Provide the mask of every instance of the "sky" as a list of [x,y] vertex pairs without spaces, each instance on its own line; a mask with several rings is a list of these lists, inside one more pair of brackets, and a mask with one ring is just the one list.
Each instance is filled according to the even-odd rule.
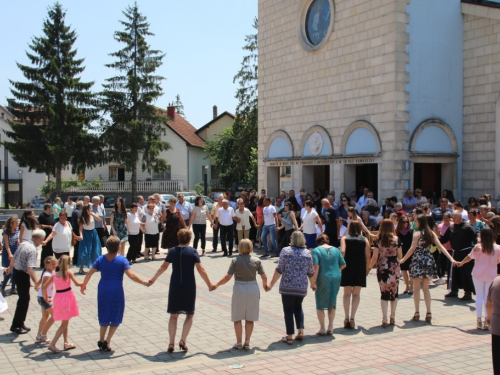
[[[166,53],[162,66],[156,72],[166,78],[162,85],[164,94],[154,105],[165,108],[179,93],[187,120],[197,129],[213,119],[212,107],[217,104],[219,114],[225,111],[234,112],[237,104],[234,97],[237,87],[232,81],[239,69],[244,54],[245,36],[254,33],[253,20],[257,15],[257,0],[138,0],[139,10],[145,16],[150,24],[150,31],[156,35],[146,39],[152,48]],[[66,23],[76,30],[78,37],[74,46],[78,51],[77,58],[85,58],[86,69],[82,75],[82,81],[95,81],[93,91],[100,91],[105,80],[117,72],[103,65],[114,61],[108,54],[123,48],[113,37],[114,31],[123,29],[119,21],[126,19],[122,13],[133,1],[117,0],[87,0],[83,1],[59,0],[66,11]],[[26,54],[32,36],[42,36],[42,24],[47,15],[47,7],[53,5],[55,1],[37,0],[2,1],[2,21],[0,25],[0,104],[5,105],[11,96],[9,80],[26,81],[15,63],[29,64]]]

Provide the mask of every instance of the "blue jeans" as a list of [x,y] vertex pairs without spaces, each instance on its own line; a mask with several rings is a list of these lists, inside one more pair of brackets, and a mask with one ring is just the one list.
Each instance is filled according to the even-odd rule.
[[262,229],[262,233],[261,238],[264,248],[265,254],[269,254],[267,239],[268,234],[272,235],[271,236],[271,240],[274,254],[278,255],[278,249],[276,237],[276,225],[272,224],[274,225],[264,225]]
[[4,275],[3,282],[2,280],[1,287],[2,289],[6,289],[5,288],[9,280],[12,278],[12,284],[11,285],[11,289],[15,289],[16,285],[14,278],[13,279],[12,277],[15,270],[13,269],[8,275]]

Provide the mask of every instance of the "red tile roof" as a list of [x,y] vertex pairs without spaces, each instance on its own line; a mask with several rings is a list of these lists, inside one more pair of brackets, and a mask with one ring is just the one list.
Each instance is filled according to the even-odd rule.
[[167,110],[160,108],[157,109],[165,116],[168,116],[168,121],[167,126],[183,139],[184,139],[189,146],[204,148],[206,144],[196,133],[197,129],[181,116],[175,112],[175,119],[173,119],[167,115]]

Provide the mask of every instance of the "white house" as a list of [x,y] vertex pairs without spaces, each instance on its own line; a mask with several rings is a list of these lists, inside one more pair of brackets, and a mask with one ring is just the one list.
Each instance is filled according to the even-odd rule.
[[[13,206],[18,202],[25,201],[30,202],[36,196],[40,196],[39,188],[47,181],[47,175],[31,171],[25,167],[21,168],[8,152],[7,153],[3,144],[0,148],[0,206],[5,208],[5,167],[8,166],[8,203]],[[0,141],[12,140],[6,136],[5,131],[11,131],[8,121],[14,121],[14,116],[5,107],[0,105]],[[70,169],[62,171],[63,178],[67,178],[72,177]]]
[[[165,111],[157,108],[168,116],[168,121],[166,134],[162,136],[163,140],[169,142],[171,149],[160,153],[160,157],[167,161],[168,169],[160,174],[143,171],[138,161],[138,191],[147,191],[170,192],[185,190],[194,190],[195,185],[203,182],[203,175],[207,170],[204,166],[210,164],[203,149],[205,145],[205,141],[196,134],[196,128],[176,112],[175,107],[171,106]],[[111,163],[85,170],[85,179],[90,182],[97,179],[101,181],[101,191],[131,191],[131,172],[126,171],[124,166],[116,163]]]

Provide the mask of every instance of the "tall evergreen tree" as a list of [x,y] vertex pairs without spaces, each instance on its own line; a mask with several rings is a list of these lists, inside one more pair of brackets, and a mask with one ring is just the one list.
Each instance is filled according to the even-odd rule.
[[185,113],[184,110],[184,106],[182,102],[179,94],[177,94],[174,101],[168,104],[170,106],[172,106],[176,108],[176,113],[180,115],[184,118],[186,119]]
[[17,64],[27,81],[23,82],[10,81],[14,98],[8,100],[9,109],[16,117],[16,122],[9,122],[12,130],[5,132],[12,142],[3,142],[6,148],[21,167],[27,167],[39,173],[54,175],[56,179],[56,192],[61,194],[61,171],[71,165],[74,172],[82,170],[97,163],[99,154],[99,138],[89,131],[92,121],[97,118],[94,95],[90,90],[94,82],[82,82],[79,76],[84,70],[83,59],[76,59],[77,50],[73,46],[77,38],[75,31],[65,24],[65,12],[57,1],[53,6],[48,8],[48,15],[43,24],[43,36],[33,38],[29,46],[30,52],[25,52],[32,65]]
[[127,20],[119,22],[124,26],[124,31],[116,31],[114,35],[115,40],[124,44],[124,48],[111,54],[117,61],[105,66],[118,71],[120,75],[107,79],[101,97],[101,106],[106,116],[101,122],[102,139],[105,145],[108,160],[123,164],[126,170],[131,172],[132,196],[135,197],[137,192],[137,170],[140,163],[142,171],[161,172],[167,168],[166,160],[159,158],[161,152],[170,148],[169,143],[162,141],[161,136],[165,134],[167,119],[152,103],[162,95],[161,83],[165,78],[154,74],[161,65],[165,55],[160,51],[151,49],[146,41],[146,37],[155,35],[149,31],[150,25],[145,17],[139,11],[137,2],[132,6],[128,6],[123,14]]
[[258,21],[255,17],[253,26],[256,32],[245,37],[246,45],[242,48],[247,52],[242,61],[240,70],[234,78],[233,82],[238,82],[239,86],[235,96],[238,100],[238,105],[236,111],[236,116],[231,130],[227,129],[217,136],[215,140],[208,142],[206,149],[215,160],[215,165],[220,172],[219,177],[222,183],[228,188],[233,181],[246,181],[255,186],[257,182],[257,149],[258,127]]

